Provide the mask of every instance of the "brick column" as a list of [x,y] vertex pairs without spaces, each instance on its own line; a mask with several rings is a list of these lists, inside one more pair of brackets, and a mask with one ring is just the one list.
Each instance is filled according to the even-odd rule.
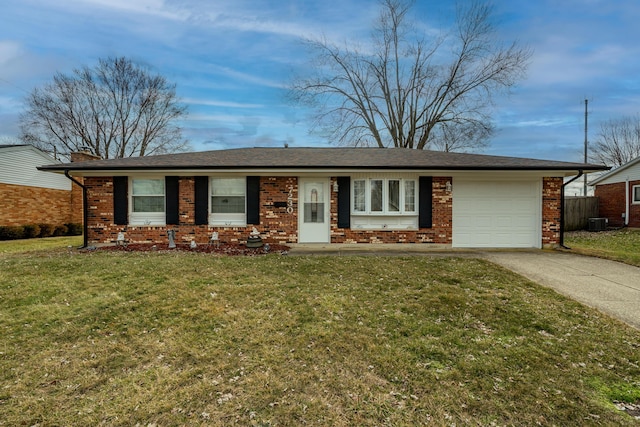
[[543,192],[542,196],[543,201],[542,212],[542,246],[545,248],[552,248],[557,247],[560,243],[561,211],[561,191],[564,180],[560,177],[543,177]]

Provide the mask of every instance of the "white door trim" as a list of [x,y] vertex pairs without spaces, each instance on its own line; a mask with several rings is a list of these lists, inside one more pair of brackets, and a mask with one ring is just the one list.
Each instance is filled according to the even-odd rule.
[[[306,178],[299,177],[298,182],[298,205],[299,209],[298,222],[298,243],[330,243],[330,186],[329,178],[322,177],[312,178],[304,177]],[[310,210],[312,206],[321,210],[313,212]],[[311,200],[313,190],[316,197]],[[309,194],[304,194],[308,190]]]

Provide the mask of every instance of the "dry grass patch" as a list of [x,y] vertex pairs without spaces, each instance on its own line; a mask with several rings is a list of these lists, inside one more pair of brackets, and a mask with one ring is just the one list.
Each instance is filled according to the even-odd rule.
[[41,253],[0,256],[0,425],[267,425],[451,425],[535,425],[634,425],[634,419],[614,408],[608,390],[640,390],[639,332],[489,263],[478,260],[448,258],[296,257],[273,255],[250,258],[224,257],[184,253]]
[[640,230],[634,229],[622,229],[613,231],[597,232],[578,231],[574,232],[569,232],[565,234],[565,244],[575,252],[581,254],[615,260],[640,267]]

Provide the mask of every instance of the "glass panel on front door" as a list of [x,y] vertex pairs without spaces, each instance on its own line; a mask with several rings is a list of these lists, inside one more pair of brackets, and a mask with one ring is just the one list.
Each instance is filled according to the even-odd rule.
[[324,223],[324,195],[322,183],[308,182],[310,183],[305,183],[304,190],[304,223]]

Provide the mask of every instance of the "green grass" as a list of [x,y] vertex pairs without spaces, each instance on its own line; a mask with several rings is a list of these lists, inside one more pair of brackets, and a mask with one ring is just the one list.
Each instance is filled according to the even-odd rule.
[[69,245],[74,248],[80,247],[83,243],[83,236],[67,236],[65,237],[55,237],[31,239],[12,240],[6,241],[0,241],[0,254],[40,251],[45,250],[67,250]]
[[614,396],[636,396],[640,374],[640,332],[485,261],[470,259],[417,257],[302,257],[271,255],[260,257],[220,257],[189,253],[84,253],[61,251],[0,255],[0,425],[185,425],[326,426],[503,425],[637,425],[636,420],[612,406]]
[[621,230],[601,232],[588,232],[584,231],[574,232],[569,232],[565,234],[565,245],[571,248],[574,252],[592,256],[615,260],[640,267],[640,230],[634,229],[621,229]]

